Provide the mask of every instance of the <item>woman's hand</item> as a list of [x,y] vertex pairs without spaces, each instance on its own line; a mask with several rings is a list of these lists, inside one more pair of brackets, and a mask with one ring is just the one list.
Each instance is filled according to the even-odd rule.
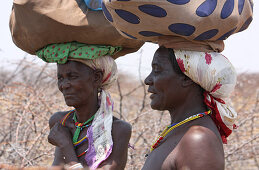
[[70,132],[68,128],[62,125],[58,122],[50,129],[50,132],[48,136],[48,142],[58,147],[63,148],[69,146],[73,147],[72,138],[71,132]]
[[64,126],[62,126],[58,121],[51,129],[48,138],[48,142],[52,144],[53,145],[57,146],[56,152],[55,153],[55,157],[60,157],[62,154],[65,159],[65,163],[69,164],[69,163],[73,162],[78,163],[79,161],[75,152],[72,141],[72,135],[68,128]]

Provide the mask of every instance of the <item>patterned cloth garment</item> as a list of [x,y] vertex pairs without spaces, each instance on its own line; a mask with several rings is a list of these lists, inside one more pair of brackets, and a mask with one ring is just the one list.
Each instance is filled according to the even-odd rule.
[[[248,27],[252,20],[253,6],[253,0],[171,0],[104,0],[103,5],[103,11],[108,21],[124,36],[128,38],[154,42],[160,44],[159,41],[163,41],[163,37],[172,36],[171,38],[178,37],[183,38],[175,41],[174,43],[186,41],[192,41],[203,44],[205,42],[216,43],[214,44],[207,44],[212,49],[200,49],[200,51],[210,51],[221,52],[224,48],[223,40],[227,39],[232,34],[243,31]],[[174,47],[170,47],[166,46],[164,47],[177,49]],[[182,48],[187,44],[181,44]],[[192,50],[197,51],[197,48]],[[182,49],[179,47],[176,48],[178,49]]]
[[232,130],[235,126],[234,122],[237,118],[237,114],[233,108],[228,104],[224,101],[231,93],[234,89],[236,82],[237,77],[236,72],[234,68],[230,62],[226,57],[219,53],[213,52],[209,53],[205,52],[200,52],[180,50],[174,50],[176,59],[179,66],[182,72],[205,90],[204,95],[204,101],[207,106],[212,110],[212,118],[217,126],[222,138],[223,143],[227,143],[226,138],[231,134]]
[[109,157],[112,151],[113,144],[111,131],[112,129],[113,115],[112,117],[113,103],[109,94],[104,91],[102,91],[101,97],[100,101],[101,101],[100,107],[96,113],[92,124],[88,129],[87,133],[88,139],[88,148],[85,157],[86,162],[90,169],[95,169],[105,160]]

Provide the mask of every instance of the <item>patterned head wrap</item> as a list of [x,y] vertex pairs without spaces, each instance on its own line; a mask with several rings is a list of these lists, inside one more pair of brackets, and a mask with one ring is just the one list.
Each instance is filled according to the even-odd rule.
[[91,125],[87,130],[88,144],[88,149],[85,155],[85,159],[88,165],[91,169],[95,169],[105,160],[109,157],[112,151],[113,143],[111,131],[112,129],[113,114],[112,116],[113,106],[113,102],[108,92],[104,91],[107,89],[113,84],[117,78],[117,67],[114,59],[109,56],[114,54],[122,49],[121,47],[104,46],[96,45],[88,45],[75,42],[70,43],[53,44],[46,47],[40,50],[36,53],[43,61],[52,63],[65,64],[68,60],[77,61],[82,63],[88,66],[94,70],[98,69],[103,71],[103,78],[101,87],[102,91],[99,99],[100,103],[100,107],[96,113],[93,121]]
[[237,77],[236,72],[234,68],[230,62],[226,57],[219,53],[213,52],[208,53],[206,52],[186,51],[182,50],[174,50],[175,56],[178,64],[182,72],[205,90],[204,95],[204,101],[207,106],[213,111],[212,118],[217,126],[222,138],[223,143],[227,143],[226,138],[231,134],[232,130],[235,126],[234,122],[237,117],[237,113],[223,100],[228,97],[234,89],[236,82]]
[[44,61],[49,63],[53,63],[64,64],[66,63],[68,59],[90,59],[90,60],[102,57],[103,56],[107,56],[107,55],[111,56],[122,50],[122,47],[118,46],[114,47],[113,46],[95,45],[91,45],[75,42],[68,42],[70,43],[66,43],[52,44],[47,46],[36,52],[36,55]]

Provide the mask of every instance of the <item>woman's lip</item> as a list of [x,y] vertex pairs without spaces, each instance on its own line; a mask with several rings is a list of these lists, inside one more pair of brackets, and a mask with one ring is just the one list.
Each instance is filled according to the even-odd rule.
[[149,93],[155,94],[155,92],[154,91],[148,90]]
[[64,95],[65,98],[73,97],[73,95]]
[[150,96],[151,99],[153,99],[155,94],[156,93],[152,93]]

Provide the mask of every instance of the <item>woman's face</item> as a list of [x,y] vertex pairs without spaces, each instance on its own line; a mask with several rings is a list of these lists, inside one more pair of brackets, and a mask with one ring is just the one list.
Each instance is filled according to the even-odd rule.
[[94,70],[93,70],[89,67],[79,62],[73,61],[69,61],[65,64],[59,64],[57,65],[58,87],[59,89],[63,94],[65,101],[68,106],[72,106],[77,107],[86,104],[89,100],[93,100],[97,99],[97,87],[94,76]]
[[148,92],[152,93],[150,97],[151,99],[151,107],[152,109],[161,110],[171,110],[178,106],[182,101],[183,93],[182,80],[183,82],[183,76],[176,73],[174,70],[170,60],[169,59],[169,54],[168,49],[164,48],[159,48],[155,53],[153,58],[152,65],[152,71],[145,80],[145,85],[149,85],[148,90]]

